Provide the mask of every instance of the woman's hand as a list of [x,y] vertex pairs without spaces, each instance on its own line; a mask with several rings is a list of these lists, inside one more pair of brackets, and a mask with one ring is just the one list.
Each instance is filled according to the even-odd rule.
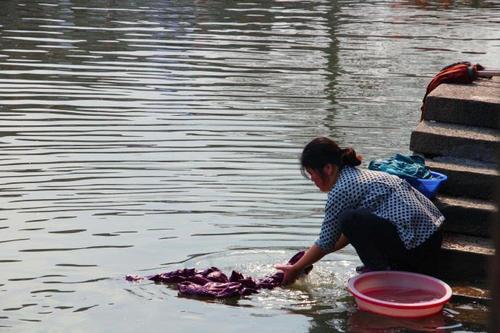
[[275,268],[283,272],[284,276],[282,283],[282,285],[290,284],[294,282],[305,268],[312,265],[323,257],[326,253],[320,248],[316,245],[312,245],[299,260],[294,265],[282,264],[275,265]]
[[277,264],[279,265],[275,265],[275,268],[284,273],[284,276],[282,281],[282,285],[286,285],[291,284],[296,280],[299,274],[299,272],[293,265],[281,264]]

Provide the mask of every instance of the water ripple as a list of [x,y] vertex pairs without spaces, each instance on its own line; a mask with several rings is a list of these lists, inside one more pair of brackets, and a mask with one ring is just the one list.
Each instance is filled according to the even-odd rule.
[[[353,311],[351,300],[345,298],[344,281],[351,272],[356,258],[352,249],[339,254],[340,259],[323,265],[307,284],[286,294],[274,293],[210,308],[181,300],[170,290],[125,286],[121,295],[119,274],[193,264],[243,268],[256,273],[269,273],[274,263],[294,251],[305,248],[315,240],[322,217],[325,197],[300,175],[298,161],[301,148],[313,135],[328,134],[342,145],[352,145],[368,160],[407,150],[411,130],[416,126],[425,85],[438,69],[464,56],[493,68],[500,67],[497,20],[500,7],[496,2],[358,1],[197,2],[123,1],[117,5],[96,1],[49,1],[3,1],[0,18],[0,164],[2,212],[0,223],[4,283],[1,292],[6,316],[0,316],[0,327],[12,327],[18,331],[64,329],[78,321],[82,330],[100,330],[109,323],[116,330],[135,330],[130,318],[149,318],[139,329],[155,329],[166,319],[183,331],[194,331],[190,324],[207,325],[220,318],[235,318],[231,308],[237,307],[239,321],[272,328],[265,319],[295,315],[281,321],[283,329],[307,326],[346,331],[346,316]],[[162,319],[145,312],[158,297],[163,301],[155,304]],[[46,284],[71,284],[72,290],[48,289]],[[197,320],[180,320],[195,313]],[[46,316],[64,311],[65,316]]]

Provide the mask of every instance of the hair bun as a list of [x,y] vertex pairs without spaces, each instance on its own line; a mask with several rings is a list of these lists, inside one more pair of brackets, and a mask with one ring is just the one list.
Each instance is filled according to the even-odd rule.
[[352,148],[345,148],[341,150],[341,159],[342,165],[355,166],[357,166],[361,164],[362,158],[361,156],[356,154],[355,150]]

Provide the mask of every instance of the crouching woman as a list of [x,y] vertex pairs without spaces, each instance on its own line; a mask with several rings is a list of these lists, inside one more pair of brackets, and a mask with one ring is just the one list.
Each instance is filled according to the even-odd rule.
[[355,249],[363,264],[362,271],[379,270],[401,270],[434,275],[437,263],[436,259],[443,238],[440,227],[444,220],[443,216],[433,203],[404,180],[398,177],[381,172],[361,169],[356,167],[361,164],[361,159],[352,148],[342,149],[332,140],[326,137],[318,137],[307,144],[303,150],[300,160],[302,173],[313,182],[320,191],[328,193],[324,218],[318,239],[295,265],[276,265],[276,268],[285,273],[283,284],[293,283],[303,269],[319,260],[327,254],[343,248],[350,243]]

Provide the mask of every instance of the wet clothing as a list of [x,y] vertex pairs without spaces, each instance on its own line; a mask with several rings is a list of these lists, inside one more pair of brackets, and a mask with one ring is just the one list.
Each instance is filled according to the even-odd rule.
[[325,209],[325,215],[319,237],[315,243],[326,253],[332,252],[335,244],[342,232],[340,217],[342,213],[352,210],[363,209],[382,219],[387,221],[394,226],[396,233],[406,250],[411,250],[422,244],[433,235],[443,222],[445,218],[429,199],[415,189],[406,181],[396,176],[377,171],[367,170],[346,166],[341,171],[336,183],[329,193]]
[[[256,279],[249,277],[245,277],[239,272],[233,270],[229,278],[215,266],[201,271],[191,268],[182,269],[143,277],[135,275],[128,275],[124,278],[129,281],[138,281],[146,279],[159,283],[165,283],[176,284],[180,295],[188,297],[199,297],[220,298],[239,297],[252,294],[257,293],[259,289],[272,289],[281,285],[284,276],[284,272],[277,272],[272,275]],[[304,255],[304,251],[300,251],[289,260],[288,264],[293,265]],[[313,265],[306,267],[301,274],[307,274],[312,270]]]
[[349,240],[367,270],[400,270],[435,275],[438,267],[437,258],[437,252],[440,248],[442,240],[442,234],[441,230],[437,230],[426,240],[415,248],[410,249],[406,249],[398,234],[397,229],[391,222],[376,215],[365,209],[343,211],[339,218],[342,232]]

